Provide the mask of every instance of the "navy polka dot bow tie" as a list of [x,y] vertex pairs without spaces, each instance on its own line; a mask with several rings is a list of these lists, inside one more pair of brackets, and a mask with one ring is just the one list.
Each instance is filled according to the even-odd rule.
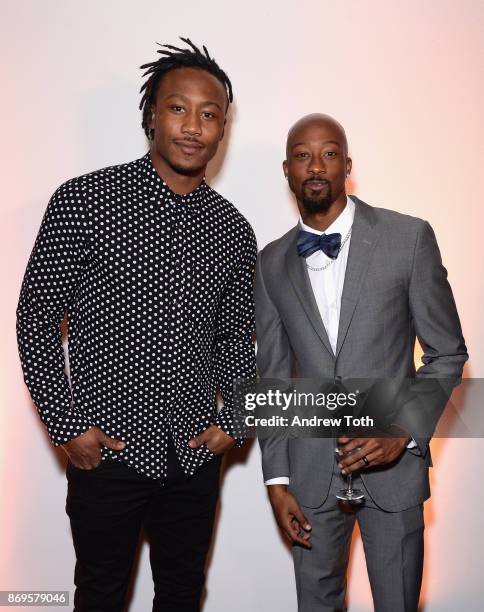
[[325,234],[320,235],[310,232],[300,230],[297,245],[298,255],[306,258],[321,249],[330,259],[337,259],[341,245],[341,233]]

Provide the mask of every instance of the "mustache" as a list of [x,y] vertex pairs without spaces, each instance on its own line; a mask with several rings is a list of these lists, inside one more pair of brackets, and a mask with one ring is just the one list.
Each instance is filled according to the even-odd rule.
[[204,146],[198,139],[194,138],[184,138],[182,139],[175,139],[174,142],[178,144],[191,144],[191,145],[195,144],[201,148]]

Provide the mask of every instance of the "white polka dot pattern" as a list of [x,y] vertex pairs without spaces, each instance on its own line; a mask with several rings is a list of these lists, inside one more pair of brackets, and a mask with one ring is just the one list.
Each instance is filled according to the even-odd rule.
[[[189,475],[214,455],[205,445],[194,451],[187,446],[188,440],[212,423],[232,434],[233,379],[255,377],[255,359],[251,333],[254,328],[252,284],[257,249],[253,229],[237,209],[204,182],[192,193],[180,196],[171,191],[155,170],[148,154],[128,164],[110,167],[67,181],[52,195],[27,266],[17,310],[17,334],[24,379],[55,447],[97,425],[108,435],[127,442],[123,452],[102,448],[102,457],[121,460],[143,474],[156,479],[166,476],[167,435],[171,432],[181,467]],[[70,382],[66,374],[59,326],[67,310]],[[225,406],[216,415],[215,392],[219,387]]]

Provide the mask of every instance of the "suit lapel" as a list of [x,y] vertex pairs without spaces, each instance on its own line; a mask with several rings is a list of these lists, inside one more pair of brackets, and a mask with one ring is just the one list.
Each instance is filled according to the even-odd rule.
[[300,228],[298,224],[292,231],[292,236],[286,254],[286,262],[289,278],[292,284],[296,294],[305,312],[321,341],[330,354],[334,357],[333,351],[317,305],[311,285],[306,265],[305,259],[299,256],[297,252],[297,240]]
[[342,347],[358,301],[363,281],[367,273],[370,261],[378,239],[375,217],[371,207],[354,196],[350,196],[356,204],[346,271],[342,295],[336,352],[336,358]]

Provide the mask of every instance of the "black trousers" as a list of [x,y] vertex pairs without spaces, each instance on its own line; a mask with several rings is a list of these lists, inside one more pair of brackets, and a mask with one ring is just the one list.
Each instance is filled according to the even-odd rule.
[[152,612],[198,612],[205,580],[204,565],[210,543],[219,488],[220,456],[198,470],[194,476],[187,478],[180,469],[171,448],[169,479],[163,484],[140,474],[121,462],[106,460],[92,470],[78,469],[69,461],[66,473],[68,484],[66,511],[70,519],[73,541],[76,554],[74,612],[121,612],[124,608],[126,595],[140,532],[143,527],[150,543],[150,560],[155,592]]

